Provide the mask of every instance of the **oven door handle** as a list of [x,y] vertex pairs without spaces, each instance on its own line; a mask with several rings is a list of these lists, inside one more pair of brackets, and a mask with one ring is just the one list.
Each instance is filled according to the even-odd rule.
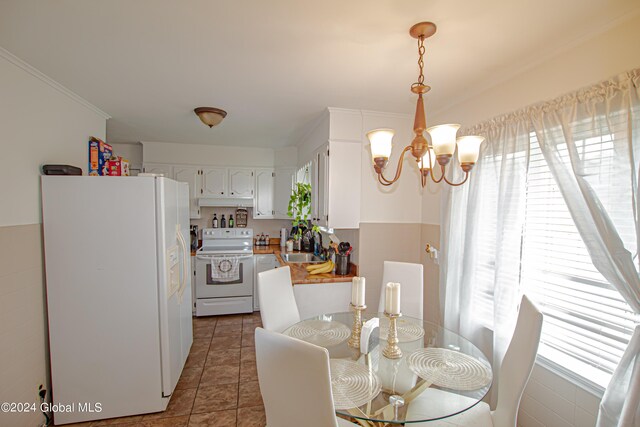
[[[213,257],[214,256],[208,255],[210,256],[202,255],[197,255],[196,257],[197,259],[210,261]],[[236,258],[238,259],[246,259],[253,258],[253,255],[245,255],[247,256],[242,256]]]

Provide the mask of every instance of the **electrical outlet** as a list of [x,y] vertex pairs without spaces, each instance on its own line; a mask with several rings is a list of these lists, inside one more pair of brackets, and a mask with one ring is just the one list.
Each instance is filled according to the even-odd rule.
[[43,384],[40,384],[38,388],[38,392],[39,398],[43,400],[46,398],[47,390],[45,389]]
[[40,403],[40,407],[43,415],[45,418],[45,422],[40,426],[43,427],[48,427],[51,423],[51,418],[49,413],[46,410],[42,409],[46,407],[47,406],[41,404],[46,403],[47,394],[47,390],[44,386],[43,384],[40,384],[38,388],[38,395]]

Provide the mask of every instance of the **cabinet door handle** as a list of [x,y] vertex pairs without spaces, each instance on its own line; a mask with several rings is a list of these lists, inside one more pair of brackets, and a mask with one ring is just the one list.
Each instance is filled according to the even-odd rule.
[[224,192],[221,192],[221,194],[224,194]]
[[203,194],[203,189],[201,189],[201,194]]

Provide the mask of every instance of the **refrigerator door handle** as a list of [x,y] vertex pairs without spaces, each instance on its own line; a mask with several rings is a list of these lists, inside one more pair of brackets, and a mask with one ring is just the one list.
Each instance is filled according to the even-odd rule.
[[186,288],[187,276],[187,246],[185,241],[181,233],[179,223],[176,227],[176,231],[179,243],[182,248],[183,253],[182,262],[183,266],[181,276],[181,285],[178,291],[178,297],[179,303],[182,299],[182,296]]

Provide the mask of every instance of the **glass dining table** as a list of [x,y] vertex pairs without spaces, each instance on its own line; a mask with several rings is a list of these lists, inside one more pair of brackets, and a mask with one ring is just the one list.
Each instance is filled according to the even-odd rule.
[[397,329],[398,345],[402,354],[399,358],[391,359],[383,356],[383,350],[387,345],[389,319],[382,313],[363,313],[363,329],[360,348],[351,340],[354,312],[345,312],[320,315],[297,323],[285,330],[284,334],[324,347],[329,351],[332,390],[337,414],[354,418],[361,426],[379,426],[425,422],[443,419],[466,411],[482,400],[491,386],[492,378],[491,365],[481,351],[469,341],[455,333],[435,324],[406,316],[397,319]]

